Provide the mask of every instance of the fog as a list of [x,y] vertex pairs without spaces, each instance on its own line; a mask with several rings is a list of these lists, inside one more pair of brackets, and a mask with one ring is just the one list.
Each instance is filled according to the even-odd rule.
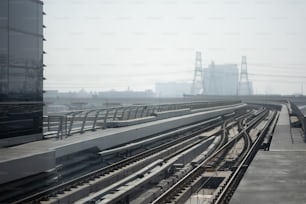
[[45,90],[55,89],[63,91],[75,91],[83,88],[88,91],[95,91],[115,89],[122,90],[130,89],[137,90],[154,89],[155,82],[192,82],[196,51],[202,51],[203,64],[205,68],[213,59],[216,64],[232,63],[238,64],[240,69],[241,56],[247,56],[249,77],[253,84],[255,94],[286,94],[301,93],[306,82],[306,29],[305,25],[306,17],[306,1],[280,0],[243,0],[238,1],[232,0],[226,1],[222,0],[131,0],[50,0],[44,2],[44,10],[47,14],[44,18],[46,41],[43,48],[47,53],[44,61],[47,66],[45,70]]

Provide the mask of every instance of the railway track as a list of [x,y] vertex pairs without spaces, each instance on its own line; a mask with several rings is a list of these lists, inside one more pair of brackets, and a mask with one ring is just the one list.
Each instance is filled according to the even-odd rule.
[[[218,160],[223,157],[221,156],[224,151],[228,151],[232,148],[235,143],[241,139],[245,140],[244,141],[244,147],[242,153],[236,156],[241,160],[238,166],[225,181],[223,185],[215,195],[215,196],[211,203],[218,204],[228,203],[228,202],[244,173],[248,164],[250,163],[257,151],[271,122],[275,116],[275,112],[270,113],[265,109],[258,114],[256,118],[252,119],[249,123],[245,124],[245,128],[244,128],[235,136],[196,167],[174,185],[162,194],[152,202],[153,204],[172,203],[183,203],[190,197],[192,193],[196,193],[195,189],[199,189],[201,184],[210,180],[203,181],[203,177],[202,175],[206,172],[208,168],[214,167],[214,171],[220,170],[221,166],[218,166]],[[266,121],[264,128],[253,143],[248,133],[255,125],[263,121]],[[239,122],[239,124],[243,124],[243,122]],[[192,187],[198,187],[193,189]]]
[[[268,113],[262,109],[261,111],[250,112],[236,115],[224,120],[216,119],[209,122],[201,122],[201,128],[195,124],[193,125],[195,129],[189,128],[179,131],[182,136],[175,139],[112,164],[87,174],[36,193],[13,202],[11,203],[71,203],[75,202],[82,203],[115,203],[119,201],[130,201],[129,195],[137,195],[136,191],[141,191],[146,189],[138,190],[145,186],[149,188],[159,181],[176,173],[186,171],[180,175],[181,179],[172,187],[165,192],[159,197],[154,199],[153,203],[164,203],[168,202],[170,198],[168,192],[180,183],[185,183],[195,176],[189,175],[193,172],[204,171],[206,164],[218,155],[227,151],[233,146],[235,140],[245,137],[246,149],[250,149],[251,145],[251,141],[246,132],[262,119]],[[207,149],[211,151],[204,156],[205,160],[195,166],[189,164],[196,157]],[[229,137],[229,130],[242,129],[236,137]],[[242,157],[246,157],[248,151],[244,151]],[[188,166],[187,170],[181,166]],[[133,145],[139,145],[141,142]],[[123,149],[119,147],[118,151]],[[188,162],[185,158],[189,158]],[[252,120],[248,121],[251,117]],[[198,159],[198,162],[202,159]]]
[[[254,142],[249,148],[245,155],[243,155],[242,160],[237,168],[233,173],[230,178],[226,183],[226,185],[221,188],[220,193],[212,202],[212,204],[225,204],[229,203],[229,201],[243,176],[246,170],[246,169],[253,159],[261,145],[264,139],[266,133],[269,129],[270,126],[273,122],[275,118],[277,113],[273,112],[268,116],[267,121],[263,129],[258,136]],[[249,143],[251,143],[251,139],[249,137]]]
[[[138,169],[145,166],[152,161],[152,159],[148,159],[140,164],[141,163],[136,161],[144,160],[149,157],[159,152],[164,149],[172,146],[182,141],[187,140],[200,133],[209,129],[214,128],[222,124],[222,121],[220,117],[213,119],[189,126],[157,136],[158,137],[168,137],[172,135],[179,134],[182,136],[170,142],[167,142],[156,147],[137,154],[122,160],[114,163],[106,167],[97,170],[66,182],[57,185],[44,190],[25,197],[12,202],[13,203],[38,203],[42,201],[51,200],[49,199],[63,194],[63,192],[68,192],[72,189],[78,186],[81,186],[105,175],[115,174],[119,170],[125,168],[130,165],[137,163],[134,167],[131,167],[129,171],[125,171],[125,174],[120,177],[117,177],[117,180]],[[106,180],[103,185],[107,185],[115,181],[110,179]],[[153,137],[152,142],[156,141]],[[204,126],[200,128],[199,126]]]
[[[181,166],[189,166],[176,174],[177,177],[182,177],[187,173],[192,170],[192,166],[188,165],[189,162],[179,161],[181,157],[182,158],[188,157],[188,153],[185,151],[193,151],[190,147],[186,147],[179,152],[173,155],[169,155],[169,156],[165,158],[157,164],[152,164],[156,166],[149,169],[145,172],[136,172],[136,176],[141,174],[141,178],[136,179],[132,178],[128,181],[124,181],[124,182],[115,186],[111,189],[106,190],[104,189],[86,198],[81,200],[76,203],[115,203],[119,202],[128,203],[147,203],[150,201],[147,199],[141,201],[137,200],[138,201],[133,201],[129,199],[129,194],[133,195],[133,190],[138,189],[153,181],[157,178],[159,173],[165,176],[162,172],[170,168],[177,163]],[[219,136],[215,138],[213,145],[217,140],[219,144],[221,140],[220,137],[224,131],[223,129],[218,132]],[[203,152],[203,148],[202,150],[198,152],[193,155],[195,157]],[[206,153],[204,157],[208,157],[210,153]],[[230,125],[226,128],[232,128],[234,125]],[[146,196],[138,196],[143,198]],[[188,160],[192,162],[192,159]],[[149,186],[147,185],[146,188]]]

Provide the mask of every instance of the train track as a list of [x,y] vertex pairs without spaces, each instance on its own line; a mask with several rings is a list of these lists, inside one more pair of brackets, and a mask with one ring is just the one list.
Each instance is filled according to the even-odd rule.
[[[99,169],[95,171],[71,180],[49,188],[31,195],[12,202],[13,203],[37,203],[48,200],[71,190],[72,189],[90,182],[102,176],[107,175],[113,174],[119,170],[125,168],[130,165],[135,163],[139,164],[137,166],[130,169],[130,172],[134,171],[143,167],[150,163],[154,159],[145,159],[163,150],[183,141],[185,141],[200,133],[209,129],[215,128],[223,123],[221,119],[217,118],[211,120],[188,126],[176,131],[172,131],[169,133],[165,133],[170,135],[177,134],[181,134],[182,136],[174,140],[160,145],[156,147],[137,154],[133,156],[127,158],[103,168]],[[105,185],[115,181],[107,180],[109,181],[105,181]],[[140,160],[144,160],[141,165],[138,161],[142,161]],[[199,125],[204,126],[199,129]],[[185,137],[184,134],[188,134]]]
[[[134,176],[128,180],[123,181],[120,183],[115,185],[110,189],[105,189],[101,190],[86,198],[81,200],[76,203],[115,203],[119,202],[130,203],[129,196],[133,194],[133,190],[139,189],[147,183],[154,181],[159,174],[163,174],[162,172],[174,165],[178,162],[178,163],[184,166],[188,163],[183,161],[177,162],[180,160],[179,158],[184,158],[189,156],[187,151],[192,152],[191,147],[187,147],[174,154],[164,158],[159,163],[155,164],[144,172],[136,172]],[[217,138],[220,143],[220,137],[225,130],[222,129],[217,133],[221,135],[215,138],[214,143]],[[185,174],[192,169],[189,164],[189,168],[185,168],[181,173],[181,174]],[[202,150],[194,155],[195,156],[199,155],[204,150]],[[135,176],[141,174],[141,178],[135,178]],[[146,203],[149,201],[147,200],[141,202]],[[232,128],[232,125],[231,125],[226,128]],[[134,202],[139,204],[139,201]],[[129,200],[123,200],[127,198]],[[208,156],[209,154],[204,155]],[[181,176],[183,175],[176,175]]]
[[[249,164],[256,153],[264,137],[264,135],[268,128],[275,115],[274,111],[268,115],[268,110],[263,110],[256,118],[251,120],[239,133],[211,155],[181,179],[174,185],[162,194],[152,202],[153,204],[172,203],[184,203],[189,197],[191,193],[196,193],[191,190],[191,186],[199,186],[202,178],[203,173],[207,171],[207,168],[212,166],[224,151],[227,151],[232,148],[235,143],[239,140],[244,138],[245,143],[243,152],[239,155],[242,160],[239,164],[238,168],[234,170],[229,179],[225,182],[225,186],[219,191],[212,203],[220,204],[227,203],[242,177],[246,167]],[[257,138],[253,144],[247,132],[253,128],[257,124],[263,120],[267,120],[264,128],[260,134]],[[220,166],[216,165],[215,167],[217,172],[219,170]]]
[[[245,155],[242,158],[242,160],[237,168],[233,173],[230,178],[226,183],[226,185],[222,187],[219,196],[215,198],[212,202],[212,204],[225,204],[229,203],[229,201],[243,176],[246,170],[246,169],[253,159],[261,145],[264,139],[266,133],[269,129],[270,126],[273,122],[277,114],[278,113],[274,112],[270,114],[270,117],[268,117],[267,122],[262,130],[254,142],[252,146],[248,146],[249,148]],[[251,143],[251,139],[249,137],[249,143]]]
[[[246,131],[253,127],[264,115],[264,111],[260,111],[256,113],[251,112],[240,115],[225,120],[216,120],[205,126],[202,121],[202,128],[197,127],[196,130],[191,131],[190,128],[186,128],[186,132],[181,131],[182,136],[172,141],[167,142],[158,146],[122,160],[100,169],[64,183],[55,186],[21,199],[11,203],[71,203],[77,201],[83,197],[88,197],[78,202],[83,203],[97,203],[101,201],[108,203],[113,203],[118,201],[118,199],[124,199],[132,190],[124,190],[121,196],[114,197],[108,195],[112,194],[116,195],[121,187],[126,185],[134,181],[140,181],[137,185],[141,186],[163,175],[176,164],[175,162],[181,160],[183,156],[191,155],[193,150],[195,152],[205,149],[220,137],[214,152],[203,162],[184,176],[187,179],[191,173],[203,168],[213,157],[212,156],[217,155],[233,145],[233,141],[238,138],[243,138],[243,135],[247,136]],[[256,117],[245,125],[248,125],[234,138],[229,139],[228,134],[229,130],[237,126],[243,126],[243,119]],[[164,193],[162,197],[155,199],[154,203],[163,203],[164,199],[169,200],[166,194],[171,188]],[[201,133],[210,130],[212,131],[204,137]],[[158,169],[155,173],[148,176],[149,172]],[[182,180],[177,183],[187,183]],[[248,144],[248,150],[252,144]],[[248,151],[244,151],[244,155],[246,155]],[[94,195],[88,196],[91,192]],[[246,138],[246,141],[252,142]],[[147,176],[147,179],[141,178]],[[105,196],[108,197],[108,202]]]

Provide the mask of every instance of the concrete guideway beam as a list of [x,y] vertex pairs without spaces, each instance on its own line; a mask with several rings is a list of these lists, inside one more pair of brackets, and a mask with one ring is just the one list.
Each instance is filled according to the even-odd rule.
[[[96,147],[101,151],[112,147],[120,145],[155,134],[157,134],[168,130],[177,128],[219,116],[229,114],[238,109],[246,107],[246,104],[239,104],[232,107],[218,109],[175,117],[165,119],[132,126],[115,129],[98,130],[94,132],[84,132],[86,133],[76,135],[65,140],[59,140],[55,141],[51,140],[44,140],[4,149],[0,149],[0,184],[22,178],[42,172],[45,172],[56,167],[56,159],[60,157],[74,153],[91,148]],[[23,173],[18,172],[22,170]],[[12,171],[13,168],[16,171]]]

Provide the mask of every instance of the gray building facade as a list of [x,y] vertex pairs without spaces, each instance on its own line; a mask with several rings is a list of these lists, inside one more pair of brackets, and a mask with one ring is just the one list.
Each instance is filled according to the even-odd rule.
[[0,3],[0,129],[0,146],[9,146],[27,142],[37,140],[42,138],[42,118],[43,96],[43,12],[43,2],[36,0],[1,0]]
[[204,69],[203,77],[204,79],[204,94],[207,95],[237,95],[238,81],[239,81],[238,74],[238,66],[235,64],[231,64],[217,65],[213,63],[212,63],[208,66],[209,67]]

